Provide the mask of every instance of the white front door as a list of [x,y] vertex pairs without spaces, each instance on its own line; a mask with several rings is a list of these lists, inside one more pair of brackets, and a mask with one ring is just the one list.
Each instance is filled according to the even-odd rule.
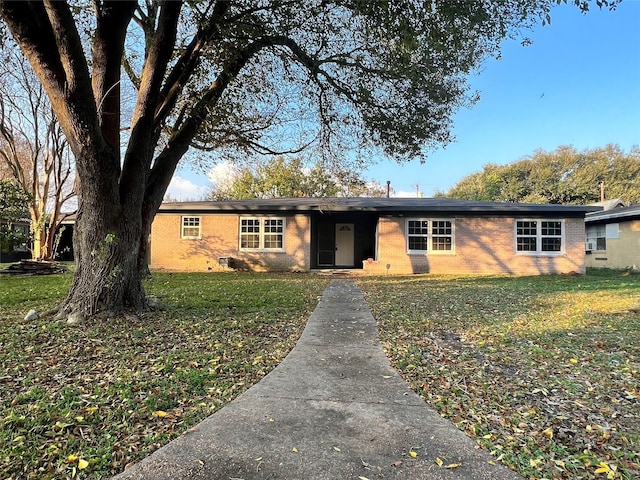
[[336,236],[335,234],[336,243],[335,266],[350,267],[354,267],[354,224],[337,223],[336,226]]

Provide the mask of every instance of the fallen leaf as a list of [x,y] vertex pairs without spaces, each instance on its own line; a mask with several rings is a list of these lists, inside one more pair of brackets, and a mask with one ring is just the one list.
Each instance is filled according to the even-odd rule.
[[435,462],[438,466],[442,467],[443,465],[443,460],[438,457],[436,457]]
[[416,458],[417,456],[417,452],[416,452],[412,450],[409,453],[409,454],[412,458]]
[[597,468],[594,473],[597,474],[607,474],[607,478],[610,479],[614,478],[616,469],[618,469],[614,466],[613,468],[609,466],[606,462],[602,461],[598,464],[598,468]]
[[298,453],[298,449],[295,447],[293,447],[292,450],[293,451],[291,452]]
[[83,459],[80,459],[78,462],[78,469],[81,470],[82,470],[88,467],[89,463],[89,462]]
[[541,433],[550,439],[554,438],[553,437],[553,431],[551,427],[550,427],[546,429]]
[[444,468],[448,469],[452,469],[460,467],[463,464],[459,463],[453,463],[445,466]]
[[160,418],[164,418],[168,415],[167,412],[159,410],[158,411],[154,411],[152,414],[153,417]]

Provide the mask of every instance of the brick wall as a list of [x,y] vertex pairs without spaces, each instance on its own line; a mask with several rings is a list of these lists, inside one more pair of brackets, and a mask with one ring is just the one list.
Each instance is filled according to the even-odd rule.
[[219,264],[219,258],[223,257],[232,258],[238,268],[259,271],[305,271],[310,269],[310,219],[304,215],[286,216],[285,237],[285,252],[248,252],[239,250],[239,214],[190,214],[186,216],[200,216],[201,228],[201,239],[181,239],[181,229],[182,215],[158,213],[153,221],[151,236],[150,268],[178,271],[214,271],[224,269]]
[[565,230],[565,251],[560,255],[535,255],[515,254],[515,219],[504,217],[455,217],[454,252],[411,255],[407,253],[405,231],[405,218],[393,217],[381,217],[378,226],[378,259],[372,263],[364,262],[363,274],[400,274],[423,273],[448,274],[504,274],[531,275],[553,273],[585,273],[585,256],[584,247],[585,232],[583,219],[566,219],[564,224]]
[[[559,255],[537,255],[515,254],[515,219],[506,217],[455,217],[454,252],[407,255],[404,217],[381,216],[378,225],[378,257],[373,263],[364,262],[363,274],[402,274],[423,273],[446,274],[502,274],[531,275],[553,273],[585,273],[585,233],[584,220],[580,218],[565,219],[565,251]],[[219,257],[232,257],[238,268],[259,271],[306,271],[310,269],[310,218],[305,215],[286,216],[285,252],[246,252],[239,249],[239,214],[199,214],[201,221],[202,237],[198,239],[181,239],[181,215],[159,213],[154,220],[151,238],[151,268],[179,271],[209,271],[222,270],[218,262]]]

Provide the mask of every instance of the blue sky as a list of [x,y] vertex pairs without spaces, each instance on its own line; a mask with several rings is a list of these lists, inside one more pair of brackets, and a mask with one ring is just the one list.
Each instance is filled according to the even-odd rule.
[[[438,190],[445,191],[468,174],[479,171],[488,163],[504,164],[514,162],[540,149],[551,151],[562,145],[572,145],[579,150],[602,147],[609,143],[618,144],[626,152],[634,145],[640,145],[640,0],[624,0],[615,11],[593,9],[584,16],[575,6],[563,5],[553,9],[551,25],[537,27],[526,35],[534,41],[532,45],[524,47],[517,41],[504,41],[501,60],[488,59],[479,73],[470,79],[471,88],[480,91],[480,100],[473,108],[460,110],[454,118],[455,143],[431,152],[425,165],[416,161],[401,165],[388,161],[381,161],[362,173],[365,178],[374,179],[383,184],[390,180],[397,196],[415,196],[417,188],[428,198]],[[174,198],[185,200],[198,198],[212,186],[206,176],[186,170],[178,170],[167,193]]]

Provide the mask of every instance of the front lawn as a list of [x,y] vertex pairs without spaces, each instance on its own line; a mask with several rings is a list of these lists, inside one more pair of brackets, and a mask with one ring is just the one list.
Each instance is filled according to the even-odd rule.
[[[0,479],[102,478],[118,473],[226,404],[276,366],[293,346],[329,279],[305,274],[155,274],[145,287],[157,308],[142,316],[96,321],[74,327],[44,317],[27,323],[23,318],[28,309],[49,310],[64,297],[72,274],[37,277],[0,276]],[[408,277],[364,277],[358,280],[380,327],[382,343],[396,367],[428,403],[494,454],[496,462],[503,461],[529,479],[640,479],[640,276],[611,272],[584,276],[501,277],[412,276]]]
[[428,403],[503,462],[529,479],[640,479],[640,276],[615,272],[595,273],[584,276],[498,277],[456,277],[428,276],[363,278],[359,283],[379,325],[383,345],[394,365]]
[[328,280],[324,277],[309,275],[261,275],[231,273],[183,274],[155,273],[145,287],[158,308],[143,316],[91,321],[77,327],[45,317],[27,323],[23,317],[32,308],[41,312],[51,309],[64,298],[71,281],[71,274],[27,277],[0,276],[0,479],[99,479],[121,472],[126,465],[139,460],[220,408],[256,382],[277,365],[294,345]]

